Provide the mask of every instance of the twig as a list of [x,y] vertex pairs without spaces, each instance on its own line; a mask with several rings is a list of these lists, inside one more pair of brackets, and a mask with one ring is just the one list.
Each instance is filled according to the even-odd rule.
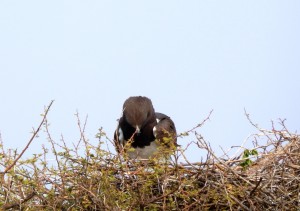
[[21,206],[21,204],[25,203],[34,197],[36,194],[37,193],[33,192],[31,193],[24,199],[23,199],[21,203],[19,202],[16,203],[6,204],[1,207],[2,210],[6,210],[14,208],[20,208]]
[[252,210],[250,209],[240,202],[240,200],[239,200],[235,197],[232,195],[230,195],[231,200],[232,199],[238,204],[245,210]]
[[262,176],[254,188],[250,193],[249,195],[251,198],[252,195],[258,187],[260,184],[262,180]]
[[44,115],[43,114],[43,118],[39,126],[32,136],[30,140],[29,141],[26,146],[19,155],[14,161],[12,164],[5,168],[4,172],[1,172],[2,175],[3,173],[3,175],[7,173],[17,162],[22,156],[28,148],[29,146],[37,135],[45,121],[47,116],[48,112],[50,109],[54,101],[53,99],[47,108]]
[[191,129],[185,132],[181,133],[178,135],[176,136],[178,137],[185,136],[185,135],[190,133],[194,131],[196,129],[203,126],[206,121],[210,120],[210,117],[213,111],[214,110],[211,110],[206,118],[200,123]]

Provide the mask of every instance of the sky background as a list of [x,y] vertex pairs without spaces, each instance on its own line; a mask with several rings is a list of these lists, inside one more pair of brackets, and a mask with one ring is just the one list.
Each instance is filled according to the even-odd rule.
[[[123,102],[130,96],[141,95],[151,98],[156,110],[172,117],[179,133],[190,129],[202,121],[213,108],[211,120],[198,130],[211,145],[217,153],[221,155],[220,146],[226,149],[233,145],[241,145],[245,138],[256,130],[250,125],[244,114],[244,108],[251,114],[251,118],[262,127],[271,129],[271,120],[287,119],[286,124],[291,132],[299,131],[300,103],[300,1],[266,1],[175,1],[171,0],[161,1],[80,1],[76,0],[62,1],[12,1],[0,1],[0,131],[5,148],[23,148],[31,136],[32,127],[37,127],[41,120],[40,115],[51,100],[55,100],[48,117],[53,138],[58,142],[62,133],[67,143],[77,142],[79,135],[75,114],[77,109],[83,121],[88,114],[87,136],[92,144],[96,145],[98,141],[94,136],[102,126],[111,139],[122,110]],[[47,145],[47,141],[41,133],[26,152],[27,156],[39,152],[42,144]],[[206,154],[191,146],[186,156],[192,161],[198,161]],[[194,135],[177,140],[184,147],[191,141],[195,140]]]

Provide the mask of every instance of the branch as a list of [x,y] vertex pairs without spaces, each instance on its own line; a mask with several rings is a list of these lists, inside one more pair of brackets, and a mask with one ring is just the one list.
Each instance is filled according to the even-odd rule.
[[7,173],[17,162],[22,156],[28,148],[29,146],[37,135],[45,121],[48,113],[54,101],[53,99],[47,108],[44,115],[43,114],[43,118],[39,126],[35,132],[33,134],[31,138],[24,149],[22,151],[19,155],[14,161],[12,164],[7,167],[6,168],[3,173],[2,171],[1,174],[3,174],[3,175]]
[[19,209],[21,208],[21,204],[23,204],[25,203],[34,197],[36,194],[37,193],[33,192],[29,194],[26,198],[21,201],[21,203],[20,202],[9,204],[7,204],[3,205],[1,209],[5,210],[12,209],[14,208]]
[[213,110],[211,110],[206,118],[200,123],[191,129],[185,132],[181,133],[178,135],[176,136],[178,137],[185,136],[192,132],[196,129],[203,126],[204,125],[206,121],[210,120],[210,116],[212,115]]

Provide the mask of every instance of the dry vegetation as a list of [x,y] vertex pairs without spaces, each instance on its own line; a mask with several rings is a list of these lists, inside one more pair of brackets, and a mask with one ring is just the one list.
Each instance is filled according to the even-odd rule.
[[[284,125],[284,121],[280,121],[280,129],[265,130],[258,127],[249,120],[257,129],[257,133],[249,137],[246,141],[254,143],[252,150],[241,147],[231,149],[236,151],[231,157],[227,151],[223,157],[217,157],[208,143],[197,131],[209,117],[194,128],[181,135],[190,135],[201,154],[206,154],[205,159],[196,163],[190,163],[187,159],[184,165],[178,162],[178,157],[184,158],[184,150],[178,151],[170,163],[164,163],[154,160],[147,162],[131,162],[118,155],[103,149],[103,144],[110,141],[104,132],[100,129],[98,134],[99,142],[98,146],[91,145],[85,135],[85,121],[82,125],[78,117],[78,124],[81,135],[80,141],[72,147],[68,147],[63,140],[57,142],[53,140],[48,128],[47,114],[51,104],[46,110],[41,124],[32,136],[30,143],[41,129],[45,132],[52,147],[29,159],[22,159],[22,153],[18,153],[14,150],[5,150],[1,140],[0,157],[1,184],[0,195],[0,207],[4,210],[299,210],[300,204],[300,136],[290,133]],[[54,157],[55,163],[49,162],[49,157]]]

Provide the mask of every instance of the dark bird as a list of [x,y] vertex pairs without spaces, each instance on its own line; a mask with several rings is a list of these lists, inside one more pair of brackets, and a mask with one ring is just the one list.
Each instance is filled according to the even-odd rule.
[[175,125],[173,121],[172,121],[170,117],[164,114],[156,112],[156,118],[157,124],[158,125],[154,126],[153,131],[155,137],[159,142],[160,144],[165,146],[169,148],[176,146],[178,146],[177,143],[177,135]]
[[114,136],[115,144],[118,152],[125,151],[131,159],[147,159],[151,157],[157,151],[160,146],[167,149],[177,145],[176,131],[174,123],[167,115],[160,113],[155,113],[152,103],[150,99],[146,97],[136,96],[138,97],[130,97],[124,102],[123,107],[123,114],[119,121],[119,123]]

